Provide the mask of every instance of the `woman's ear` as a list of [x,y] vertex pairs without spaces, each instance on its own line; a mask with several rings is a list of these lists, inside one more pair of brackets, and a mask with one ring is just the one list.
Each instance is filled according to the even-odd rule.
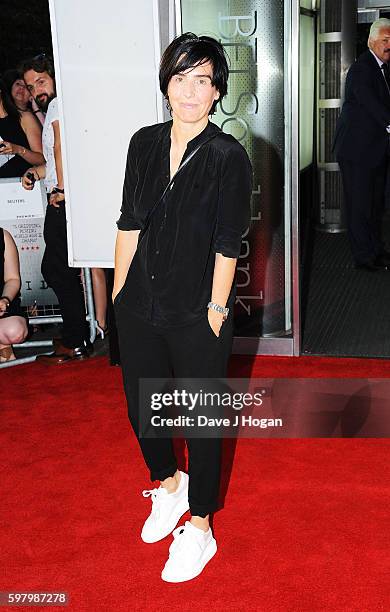
[[168,95],[166,93],[165,97],[166,103],[166,107],[169,113],[172,115],[172,108],[170,104]]

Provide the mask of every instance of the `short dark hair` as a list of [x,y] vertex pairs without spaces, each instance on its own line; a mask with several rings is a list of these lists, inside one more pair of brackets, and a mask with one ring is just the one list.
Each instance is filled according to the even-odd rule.
[[161,59],[159,75],[160,87],[162,93],[167,99],[167,93],[169,81],[174,75],[184,72],[189,69],[207,62],[211,63],[213,70],[213,78],[211,82],[216,88],[220,95],[219,100],[215,100],[210,110],[210,114],[214,113],[217,105],[227,93],[227,85],[229,73],[226,54],[221,43],[215,39],[208,36],[198,36],[190,32],[187,32],[174,39],[166,49]]
[[38,73],[46,72],[51,78],[55,79],[55,75],[54,64],[53,59],[49,56],[45,54],[41,54],[30,58],[26,59],[21,62],[18,67],[18,71],[24,76],[27,71],[32,70]]
[[21,115],[17,107],[16,107],[4,81],[0,77],[0,95],[1,101],[5,110],[8,115],[20,123]]

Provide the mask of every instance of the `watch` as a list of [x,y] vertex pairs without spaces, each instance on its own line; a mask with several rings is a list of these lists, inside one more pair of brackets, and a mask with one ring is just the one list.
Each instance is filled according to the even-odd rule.
[[215,303],[210,301],[207,306],[207,308],[212,309],[224,315],[224,320],[226,320],[229,312],[229,308],[223,307]]

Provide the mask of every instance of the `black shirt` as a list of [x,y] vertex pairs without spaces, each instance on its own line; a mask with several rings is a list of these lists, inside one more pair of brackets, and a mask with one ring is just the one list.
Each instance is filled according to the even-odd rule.
[[[188,144],[182,161],[201,143],[201,148],[180,172],[153,214],[147,231],[139,242],[123,288],[116,298],[132,312],[157,325],[168,327],[189,324],[204,316],[211,294],[216,252],[231,258],[239,258],[242,235],[248,227],[250,219],[250,201],[252,186],[252,170],[246,151],[235,138],[222,132],[216,125],[209,122],[205,129]],[[140,129],[131,139],[128,153],[120,218],[117,223],[118,229],[124,231],[142,229],[149,211],[161,196],[170,179],[170,136],[172,121]],[[235,291],[234,283],[226,306],[233,307]]]

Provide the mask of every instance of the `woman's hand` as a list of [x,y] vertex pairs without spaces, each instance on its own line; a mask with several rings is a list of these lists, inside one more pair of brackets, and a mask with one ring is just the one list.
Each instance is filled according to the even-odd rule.
[[60,202],[63,202],[65,199],[65,195],[61,193],[55,192],[54,192],[50,194],[49,205],[51,205],[57,208],[61,207],[60,206]]
[[8,306],[8,301],[5,299],[0,299],[0,317],[1,317],[7,312]]
[[116,297],[121,290],[121,288],[119,288],[119,289],[114,286],[112,293],[112,303],[114,303]]
[[210,326],[216,337],[219,337],[220,331],[221,328],[224,320],[224,315],[223,314],[218,312],[213,309],[209,308],[208,311],[208,321]]
[[5,145],[0,148],[0,154],[12,155],[16,155],[21,153],[26,150],[25,148],[13,143],[5,141],[2,141],[1,145]]
[[33,174],[36,180],[40,180],[40,177],[37,171],[33,166],[26,171],[21,180],[23,188],[27,190],[31,190],[34,188],[34,184],[27,175],[31,172]]
[[31,95],[29,101],[30,101],[33,113],[34,113],[41,110],[37,103],[36,102],[35,98],[32,96]]

